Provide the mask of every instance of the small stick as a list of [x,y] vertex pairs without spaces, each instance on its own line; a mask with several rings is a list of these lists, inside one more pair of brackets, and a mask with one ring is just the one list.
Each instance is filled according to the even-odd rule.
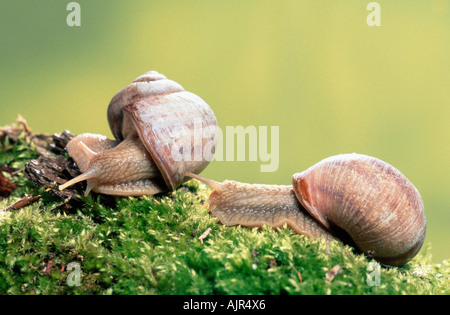
[[38,201],[42,196],[43,195],[31,196],[31,194],[27,196],[22,198],[22,199],[7,207],[0,210],[0,211],[17,210],[23,208],[32,204]]
[[29,138],[32,134],[30,127],[29,127],[27,122],[24,117],[19,114],[17,120],[16,120],[18,124],[22,125],[23,130]]
[[343,272],[343,268],[339,265],[336,265],[327,273],[325,277],[325,281],[327,284],[331,283],[331,282],[335,277]]
[[45,275],[49,275],[51,270],[53,266],[54,261],[52,260],[50,260],[47,265],[44,272]]
[[210,233],[212,229],[211,228],[207,228],[205,232],[203,234],[202,233],[198,239],[201,241],[202,245],[203,243],[203,239],[205,239]]
[[19,169],[11,173],[11,176],[13,176],[19,173],[24,171],[26,169],[24,168],[20,169]]
[[303,282],[301,274],[294,266],[290,265],[290,266],[297,274],[298,278],[301,284]]
[[52,211],[68,203],[72,197],[73,196],[70,196],[68,197],[61,202],[50,208],[48,211]]

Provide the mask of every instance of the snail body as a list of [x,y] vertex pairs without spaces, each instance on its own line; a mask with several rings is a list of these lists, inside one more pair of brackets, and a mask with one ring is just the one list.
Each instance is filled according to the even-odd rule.
[[68,143],[66,148],[69,156],[73,158],[82,174],[60,186],[61,190],[81,181],[87,180],[86,196],[91,191],[111,195],[130,196],[153,195],[160,192],[175,189],[188,179],[184,176],[185,172],[199,173],[206,167],[213,156],[215,150],[217,121],[209,105],[198,96],[184,90],[182,86],[154,70],[140,76],[129,85],[121,90],[112,98],[107,111],[109,125],[116,140],[110,140],[103,136],[86,133],[77,136]]
[[399,266],[404,264],[415,256],[422,246],[426,231],[426,221],[423,202],[418,190],[402,173],[389,164],[373,157],[359,154],[342,154],[325,159],[301,173],[294,174],[292,178],[292,186],[262,185],[253,185],[229,181],[219,183],[193,174],[189,175],[215,188],[208,201],[210,212],[226,225],[240,225],[248,227],[260,227],[267,225],[276,228],[286,224],[297,233],[312,237],[324,237],[331,240],[341,240],[354,246],[364,253],[369,254],[379,261],[388,265]]

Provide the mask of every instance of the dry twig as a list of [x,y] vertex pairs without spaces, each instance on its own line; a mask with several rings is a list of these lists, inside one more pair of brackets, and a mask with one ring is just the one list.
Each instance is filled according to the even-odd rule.
[[297,274],[298,278],[301,284],[303,282],[301,274],[294,266],[290,265],[290,266]]
[[30,205],[38,201],[42,196],[43,195],[32,196],[31,194],[29,195],[24,197],[18,201],[12,204],[7,207],[0,210],[1,211],[18,210],[25,207]]
[[198,239],[200,240],[203,245],[203,239],[205,239],[210,233],[212,229],[211,228],[207,228],[205,232],[200,235]]
[[343,272],[343,268],[339,265],[336,265],[327,273],[325,277],[325,281],[327,284],[331,283],[331,282],[335,277]]

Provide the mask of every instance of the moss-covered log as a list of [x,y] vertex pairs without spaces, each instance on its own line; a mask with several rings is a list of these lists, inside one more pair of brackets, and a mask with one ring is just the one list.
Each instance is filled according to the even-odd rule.
[[[204,206],[210,192],[209,188],[192,179],[176,191],[152,197],[128,198],[110,197],[91,193],[89,197],[81,197],[83,187],[74,188],[71,194],[62,196],[54,193],[55,181],[62,176],[73,176],[69,170],[73,167],[55,136],[34,136],[26,125],[21,123],[0,129],[0,166],[2,176],[0,180],[0,224],[0,294],[450,294],[450,263],[432,264],[425,251],[402,268],[375,268],[367,257],[354,253],[350,247],[318,239],[309,239],[296,234],[286,227],[276,230],[265,228],[261,230],[236,227],[228,228],[220,225]],[[56,159],[61,167],[57,176],[51,171],[41,178],[25,175],[26,165],[32,160],[48,163]],[[22,206],[10,207],[19,201],[23,202]],[[25,198],[37,199],[29,203],[25,202]]]

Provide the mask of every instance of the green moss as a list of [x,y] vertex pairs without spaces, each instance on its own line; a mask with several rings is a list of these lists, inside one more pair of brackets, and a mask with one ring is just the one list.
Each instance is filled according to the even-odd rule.
[[[195,181],[190,181],[176,191],[156,197],[126,198],[115,198],[114,202],[102,196],[92,195],[83,199],[84,205],[75,211],[48,210],[60,202],[47,195],[38,202],[19,210],[0,211],[0,294],[450,294],[449,276],[450,263],[432,264],[426,251],[402,268],[381,268],[380,285],[368,285],[367,278],[371,271],[367,269],[370,262],[366,257],[355,254],[351,248],[337,243],[327,243],[319,239],[308,239],[294,233],[287,227],[275,231],[267,227],[261,230],[222,226],[208,212],[204,204],[210,192],[208,188]],[[0,160],[6,164],[17,163],[20,169],[25,162],[36,156],[29,144],[19,143],[0,153]],[[7,199],[0,201],[0,209],[13,203],[35,188],[19,172],[10,177],[21,186]],[[67,267],[71,263],[77,263],[81,271],[80,285],[69,285],[67,279],[75,279]],[[336,265],[342,266],[341,272],[326,282],[326,274]],[[212,228],[210,234],[201,242],[198,237],[208,228]],[[45,194],[43,190],[36,191]]]

